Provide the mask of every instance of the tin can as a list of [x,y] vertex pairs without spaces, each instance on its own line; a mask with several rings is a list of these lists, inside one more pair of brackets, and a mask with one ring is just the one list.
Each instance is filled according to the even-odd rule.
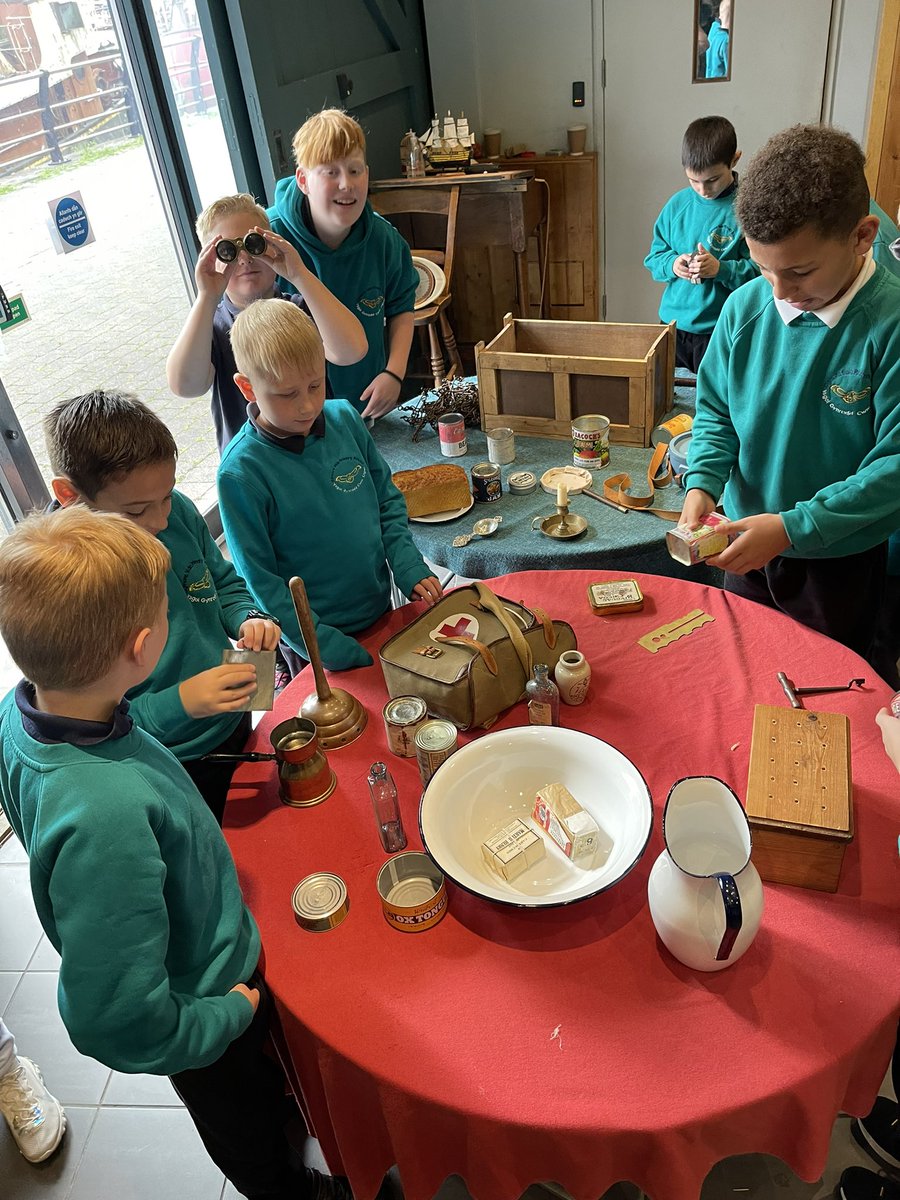
[[513,430],[506,427],[492,429],[486,433],[488,457],[491,462],[500,465],[505,465],[511,463],[515,460],[515,436]]
[[413,695],[393,698],[383,707],[383,717],[389,748],[397,756],[411,758],[416,756],[415,735],[418,729],[427,720],[427,708],[424,700]]
[[719,531],[718,527],[728,519],[720,514],[713,512],[705,517],[696,529],[678,526],[666,533],[666,542],[668,551],[671,557],[684,565],[692,566],[724,551],[738,534],[726,534]]
[[448,413],[438,417],[438,431],[442,456],[455,457],[465,455],[467,451],[467,442],[464,418],[461,413]]
[[537,479],[534,473],[527,471],[514,472],[508,476],[507,483],[509,494],[523,495],[530,494],[536,491],[537,485]]
[[500,469],[498,465],[490,462],[485,462],[474,465],[471,470],[472,488],[473,495],[476,502],[493,502],[499,500],[502,496],[502,486]]
[[890,707],[891,711],[895,717],[900,718],[900,692],[895,693],[890,702]]
[[458,747],[458,731],[451,722],[441,719],[426,720],[418,729],[414,739],[417,759],[423,786],[427,785],[439,767]]
[[427,855],[421,852],[410,851],[398,854],[384,863],[378,874],[377,886],[385,918],[392,927],[403,932],[418,932],[436,925],[447,912],[447,894],[443,875]]
[[678,435],[692,431],[693,417],[687,413],[681,413],[655,427],[651,434],[651,441],[654,446],[664,443],[668,444]]
[[333,929],[343,921],[349,910],[349,899],[346,886],[340,877],[332,873],[320,872],[305,877],[296,887],[292,895],[292,906],[296,922],[304,929],[315,932]]
[[609,446],[609,437],[610,421],[606,416],[596,414],[577,417],[572,421],[571,430],[573,449],[573,464],[577,466],[593,467],[606,466],[609,462],[610,453]]

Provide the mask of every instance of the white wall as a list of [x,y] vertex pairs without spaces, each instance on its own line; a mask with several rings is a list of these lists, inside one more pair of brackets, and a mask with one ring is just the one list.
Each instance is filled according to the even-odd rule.
[[882,6],[882,0],[843,0],[836,6],[833,54],[827,81],[825,119],[849,132],[865,146]]
[[[591,0],[425,0],[424,7],[434,99],[439,114],[464,109],[473,130],[479,135],[485,127],[503,130],[503,146],[522,142],[539,153],[566,146],[566,126],[585,122],[589,127],[587,149],[596,149],[592,131],[594,46]],[[585,81],[586,107],[576,110],[571,103],[572,82]]]

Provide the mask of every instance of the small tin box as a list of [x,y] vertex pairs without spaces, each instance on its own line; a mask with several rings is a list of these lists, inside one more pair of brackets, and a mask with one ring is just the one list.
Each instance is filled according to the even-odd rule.
[[257,689],[241,706],[240,711],[271,711],[274,705],[275,669],[275,651],[255,651],[229,648],[222,651],[222,664],[254,664],[257,674]]
[[531,471],[520,471],[512,473],[508,476],[507,483],[509,494],[520,495],[530,494],[536,491],[537,485],[537,477]]
[[628,579],[588,585],[587,591],[589,603],[594,615],[603,616],[624,612],[640,611],[644,605],[644,597],[636,579]]
[[674,560],[688,566],[695,565],[724,551],[737,534],[729,535],[719,531],[718,526],[726,522],[727,518],[713,511],[705,517],[696,529],[678,526],[666,533],[666,541],[668,552]]
[[415,734],[427,718],[426,702],[418,696],[400,696],[389,701],[383,708],[383,717],[389,748],[397,756],[411,758],[416,757]]

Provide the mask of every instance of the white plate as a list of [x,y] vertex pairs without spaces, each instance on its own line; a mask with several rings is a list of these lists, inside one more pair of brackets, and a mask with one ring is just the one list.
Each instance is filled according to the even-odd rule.
[[412,256],[413,265],[418,275],[419,279],[415,297],[414,308],[418,309],[427,306],[440,296],[446,289],[447,284],[446,277],[441,267],[427,259],[416,256]]
[[540,481],[542,489],[546,492],[555,495],[559,484],[565,484],[569,495],[579,495],[584,489],[593,487],[593,477],[590,471],[582,467],[570,465],[547,469],[541,477]]
[[[585,899],[613,886],[633,868],[644,852],[652,827],[652,802],[646,783],[634,764],[611,745],[582,732],[556,727],[519,726],[508,730],[487,734],[457,751],[438,768],[420,802],[420,829],[426,850],[445,875],[464,889],[491,901],[523,907],[554,907]],[[530,817],[537,789],[550,782],[562,782],[601,827],[601,845],[585,868],[567,859],[547,835],[539,831],[545,846],[545,857],[510,883],[501,879],[484,863],[480,843],[518,817],[538,832]]]
[[436,523],[447,522],[462,516],[472,508],[474,503],[473,495],[469,500],[468,504],[454,510],[448,510],[422,516],[409,518],[410,521],[418,523]]

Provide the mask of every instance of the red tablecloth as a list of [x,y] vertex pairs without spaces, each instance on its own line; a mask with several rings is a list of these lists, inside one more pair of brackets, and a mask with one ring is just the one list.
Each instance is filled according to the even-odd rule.
[[[461,1174],[477,1200],[514,1200],[532,1181],[555,1180],[579,1200],[593,1200],[617,1180],[630,1179],[656,1200],[695,1197],[710,1166],[725,1156],[753,1151],[777,1155],[808,1181],[821,1174],[836,1112],[866,1113],[874,1100],[896,1038],[900,991],[898,830],[900,781],[883,752],[874,716],[890,689],[853,653],[771,611],[712,589],[668,578],[638,576],[648,599],[643,612],[598,619],[589,610],[585,588],[603,573],[526,573],[493,580],[495,591],[570,619],[595,673],[587,704],[562,710],[562,725],[591,732],[620,748],[643,772],[654,796],[655,818],[650,844],[639,866],[611,891],[570,908],[536,913],[492,906],[449,885],[450,914],[431,931],[408,936],[390,929],[381,913],[374,878],[383,858],[365,780],[371,761],[384,758],[396,778],[411,848],[418,848],[417,809],[421,790],[416,764],[389,754],[380,713],[386,696],[379,665],[335,677],[369,709],[369,725],[361,740],[328,756],[340,781],[332,797],[314,810],[281,807],[271,765],[242,765],[229,803],[226,828],[249,904],[262,928],[268,976],[318,1137],[332,1169],[346,1171],[358,1200],[371,1200],[390,1164],[397,1163],[408,1200],[428,1200],[449,1173]],[[856,828],[836,896],[768,884],[762,928],[747,955],[719,975],[694,972],[674,961],[657,940],[646,902],[647,875],[662,846],[658,815],[672,781],[689,774],[714,774],[745,794],[754,703],[785,704],[774,674],[783,669],[802,687],[867,676],[867,691],[823,697],[817,708],[847,713],[851,721]],[[313,935],[295,925],[289,900],[296,882],[316,870],[335,871],[348,883],[351,913],[337,930]],[[636,644],[640,635],[700,607],[716,621],[653,655]],[[267,731],[313,688],[309,670],[288,689],[250,744],[267,749]],[[412,610],[388,614],[364,640],[374,655]],[[528,721],[522,703],[504,716],[497,728]]]

